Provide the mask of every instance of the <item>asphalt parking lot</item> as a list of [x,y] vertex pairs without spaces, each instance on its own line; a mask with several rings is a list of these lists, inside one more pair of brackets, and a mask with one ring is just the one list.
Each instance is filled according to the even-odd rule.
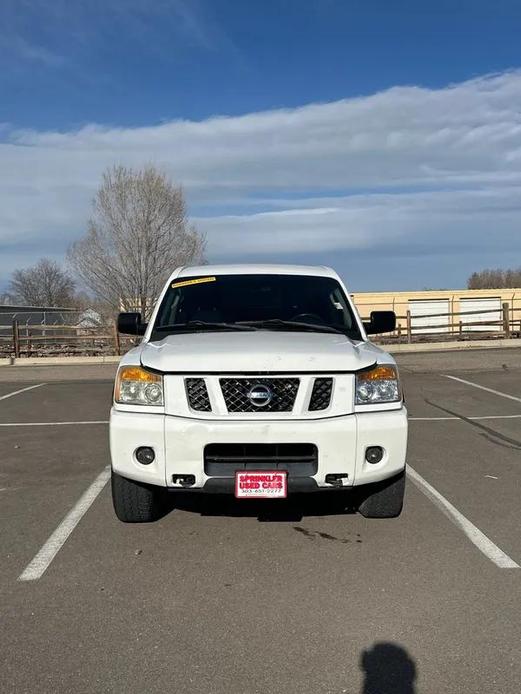
[[236,502],[230,499],[189,497],[155,525],[125,525],[117,521],[112,510],[108,480],[108,416],[114,367],[1,367],[0,372],[0,519],[2,531],[0,686],[1,692],[76,692],[255,694],[393,694],[482,693],[518,694],[520,690],[521,594],[521,349],[465,353],[404,355],[399,360],[410,417],[409,457],[410,471],[405,509],[397,520],[370,520],[344,513],[340,498],[320,494],[278,502]]

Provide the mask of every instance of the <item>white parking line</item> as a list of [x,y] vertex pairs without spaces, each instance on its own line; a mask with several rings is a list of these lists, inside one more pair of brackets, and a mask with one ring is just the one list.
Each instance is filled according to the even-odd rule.
[[521,402],[521,397],[519,397],[504,393],[484,386],[461,378],[449,375],[442,375],[445,377],[452,380],[474,387],[496,395],[505,398],[519,402]]
[[52,426],[75,425],[107,424],[110,422],[107,420],[90,420],[86,421],[75,421],[53,422],[34,422],[12,423],[0,423],[0,427],[19,427],[42,426]]
[[0,396],[0,400],[4,400],[12,397],[21,393],[46,385],[45,383],[42,383],[34,385],[21,389],[17,390],[13,392]]
[[456,526],[460,528],[472,543],[489,559],[500,568],[521,568],[518,564],[506,554],[486,536],[418,473],[412,467],[408,466],[407,471],[408,476],[418,489],[430,499]]
[[110,477],[110,469],[108,465],[98,476],[80,498],[22,573],[17,580],[24,581],[39,580],[79,522],[104,488]]
[[408,421],[458,421],[463,422],[467,420],[475,421],[484,420],[512,419],[521,418],[521,414],[517,414],[513,415],[496,415],[478,416],[466,417],[463,419],[460,417],[453,416],[441,417],[408,417]]

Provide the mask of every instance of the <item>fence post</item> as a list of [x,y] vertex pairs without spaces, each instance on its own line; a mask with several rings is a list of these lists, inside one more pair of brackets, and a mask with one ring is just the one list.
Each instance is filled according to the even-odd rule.
[[406,317],[407,337],[407,342],[410,343],[412,342],[412,334],[411,315],[410,310],[407,310]]
[[20,356],[19,330],[18,321],[15,319],[12,324],[13,334],[13,344],[14,354],[15,358],[19,358]]
[[509,307],[509,303],[505,301],[502,305],[503,323],[503,327],[505,338],[510,338],[510,326]]
[[114,339],[115,349],[116,355],[120,356],[121,352],[121,350],[119,334],[116,321],[115,320],[113,325],[114,335]]

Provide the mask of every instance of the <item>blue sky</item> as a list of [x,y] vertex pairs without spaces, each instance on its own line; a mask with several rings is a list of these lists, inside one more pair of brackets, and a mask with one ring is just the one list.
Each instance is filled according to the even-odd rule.
[[517,0],[490,1],[272,0],[242,2],[225,0],[1,0],[0,15],[0,288],[13,268],[29,265],[43,254],[62,259],[68,244],[83,232],[91,200],[103,169],[113,163],[157,163],[185,186],[191,214],[208,238],[210,260],[327,263],[341,271],[353,290],[463,286],[469,273],[484,266],[521,265],[521,5]]

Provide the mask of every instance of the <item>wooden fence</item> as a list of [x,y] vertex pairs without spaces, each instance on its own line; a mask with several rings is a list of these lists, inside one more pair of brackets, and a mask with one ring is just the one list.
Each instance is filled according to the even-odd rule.
[[140,340],[128,336],[120,335],[117,331],[115,322],[107,326],[91,327],[81,327],[70,325],[34,325],[20,324],[18,320],[13,320],[10,326],[0,326],[0,356],[7,357],[72,356],[77,355],[84,356],[121,355]]
[[[120,335],[117,331],[115,323],[99,327],[80,327],[72,325],[34,325],[20,324],[17,320],[13,320],[12,324],[0,326],[0,357],[11,357],[68,356],[79,355],[83,356],[120,355],[139,342],[140,338]],[[374,341],[383,344],[485,339],[521,337],[521,319],[513,317],[514,313],[509,303],[502,303],[499,321],[497,309],[456,312],[437,314],[412,315],[408,309],[404,315],[397,316],[399,326],[393,333],[371,337]],[[414,320],[448,318],[448,322],[440,323],[414,325]],[[480,320],[472,321],[461,318],[479,314]],[[496,314],[495,319],[486,314]],[[362,319],[369,320],[369,316]]]
[[[499,315],[497,308],[432,314],[411,315],[411,311],[407,310],[404,315],[397,315],[397,329],[392,333],[376,337],[375,341],[384,343],[399,342],[411,343],[416,342],[428,342],[461,340],[490,339],[521,337],[521,318],[514,316],[514,312],[509,302],[505,302],[501,304],[500,318],[493,318],[491,314]],[[480,320],[462,320],[462,316],[479,316]],[[421,323],[414,325],[414,321],[420,321],[424,319],[434,319],[426,325]],[[448,321],[437,323],[435,320],[448,317]]]

